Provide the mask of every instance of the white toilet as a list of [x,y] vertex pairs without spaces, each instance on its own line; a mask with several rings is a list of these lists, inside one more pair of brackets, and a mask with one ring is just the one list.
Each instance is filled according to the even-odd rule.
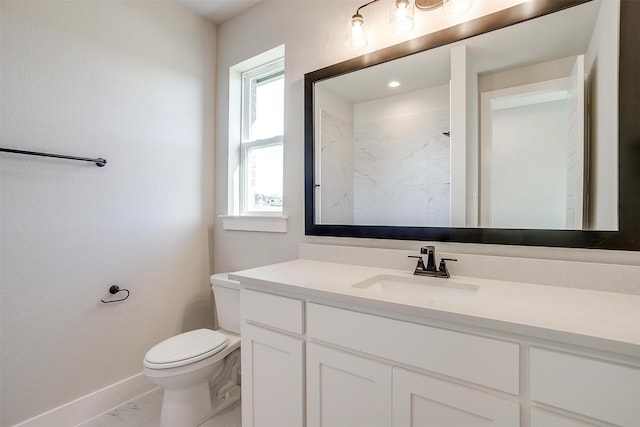
[[161,427],[196,427],[240,399],[239,373],[240,369],[240,309],[239,282],[229,280],[226,273],[211,276],[212,287],[215,297],[216,310],[220,327],[217,331],[206,329],[193,330],[164,340],[149,350],[144,359],[144,373],[150,381],[164,388],[161,416]]

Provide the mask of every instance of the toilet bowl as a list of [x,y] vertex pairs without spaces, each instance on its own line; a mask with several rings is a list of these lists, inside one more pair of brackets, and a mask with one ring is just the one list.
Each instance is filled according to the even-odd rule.
[[211,281],[216,301],[219,323],[222,328],[215,331],[210,329],[199,329],[177,335],[160,342],[148,351],[143,362],[145,375],[153,383],[163,387],[164,391],[161,413],[161,427],[196,427],[240,399],[239,372],[240,368],[239,303],[239,283],[228,279],[225,274],[212,276]]

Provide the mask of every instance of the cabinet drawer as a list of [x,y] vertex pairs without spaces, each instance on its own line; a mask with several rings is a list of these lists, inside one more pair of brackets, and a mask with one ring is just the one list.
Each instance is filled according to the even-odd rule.
[[299,300],[274,295],[245,289],[241,289],[241,309],[243,321],[248,321],[272,327],[297,334],[303,334],[303,302]]
[[309,337],[367,353],[401,363],[439,373],[514,394],[519,394],[519,345],[492,339],[371,315],[310,303],[307,306],[307,333]]
[[531,399],[543,403],[622,426],[640,426],[640,370],[611,363],[537,348],[531,348]]

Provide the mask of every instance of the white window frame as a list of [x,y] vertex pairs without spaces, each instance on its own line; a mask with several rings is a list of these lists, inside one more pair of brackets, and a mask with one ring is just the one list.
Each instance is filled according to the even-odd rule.
[[229,90],[228,99],[229,107],[227,167],[226,177],[227,183],[226,208],[226,214],[219,215],[224,230],[279,233],[287,233],[288,214],[286,216],[286,201],[283,200],[282,212],[278,214],[274,212],[261,212],[254,214],[242,213],[240,206],[241,192],[240,159],[243,149],[242,109],[243,97],[243,74],[264,65],[285,57],[285,45],[280,45],[269,50],[229,67]]
[[242,73],[242,104],[241,125],[242,129],[241,133],[240,154],[240,193],[239,197],[240,207],[240,215],[245,216],[282,216],[284,206],[282,205],[279,210],[267,211],[250,211],[246,205],[248,193],[248,171],[247,163],[249,150],[256,148],[265,148],[271,146],[283,146],[284,138],[283,134],[264,139],[251,139],[251,134],[252,111],[251,107],[253,98],[253,86],[256,81],[266,78],[273,78],[280,77],[284,79],[284,59],[282,57]]

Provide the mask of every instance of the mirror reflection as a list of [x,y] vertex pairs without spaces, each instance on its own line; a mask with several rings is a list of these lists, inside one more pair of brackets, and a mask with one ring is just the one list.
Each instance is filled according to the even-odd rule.
[[567,229],[618,230],[617,195],[617,99],[619,2],[597,0],[476,37],[314,83],[315,224],[538,229]]

